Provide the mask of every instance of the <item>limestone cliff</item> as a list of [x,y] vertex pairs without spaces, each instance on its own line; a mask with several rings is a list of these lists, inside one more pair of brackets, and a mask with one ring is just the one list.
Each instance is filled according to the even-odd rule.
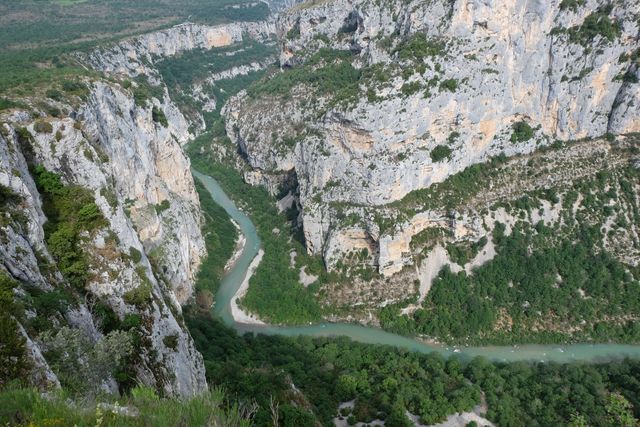
[[178,25],[165,30],[146,34],[130,39],[119,42],[110,47],[98,49],[87,55],[79,54],[79,58],[97,70],[110,74],[126,75],[133,77],[141,74],[157,78],[157,71],[153,66],[155,60],[176,55],[186,51],[195,50],[206,50],[228,46],[242,41],[245,36],[259,40],[264,40],[275,33],[275,22],[240,22],[223,25],[211,26],[189,23]]
[[[79,84],[87,90],[83,96],[54,102],[58,117],[50,117],[38,108],[39,102],[34,99],[31,112],[16,110],[3,113],[2,120],[0,183],[18,195],[24,218],[20,224],[13,221],[2,223],[3,244],[0,248],[3,269],[27,289],[34,287],[46,291],[68,289],[66,278],[56,270],[56,261],[49,253],[44,228],[48,220],[42,209],[42,199],[32,177],[33,168],[38,165],[61,175],[63,182],[90,190],[107,224],[96,233],[82,237],[82,250],[89,258],[89,280],[80,291],[77,299],[68,310],[62,323],[87,331],[93,341],[101,338],[100,317],[93,309],[97,301],[107,305],[121,321],[133,313],[142,319],[144,332],[135,373],[138,379],[171,395],[189,395],[206,388],[202,358],[196,350],[182,319],[181,305],[193,295],[195,275],[205,253],[198,200],[190,170],[190,164],[180,146],[191,137],[186,120],[166,95],[136,104],[131,91],[116,84],[94,79]],[[131,303],[126,294],[150,286],[149,304]],[[38,355],[38,336],[30,336],[29,341]],[[34,308],[33,316],[48,317]]]
[[[196,350],[182,318],[181,306],[193,296],[195,277],[205,252],[201,228],[200,207],[188,161],[181,146],[195,137],[189,129],[197,129],[203,124],[187,119],[172,100],[155,65],[157,61],[193,50],[202,51],[239,44],[248,38],[262,42],[275,33],[274,21],[210,26],[188,23],[125,40],[74,56],[83,64],[98,72],[99,76],[71,82],[60,92],[58,84],[43,94],[37,93],[19,100],[27,106],[3,111],[1,117],[0,156],[0,183],[17,205],[8,207],[1,225],[0,272],[18,282],[17,297],[26,308],[20,331],[26,338],[30,357],[35,367],[33,382],[39,385],[60,385],[43,355],[42,328],[32,326],[33,319],[42,319],[54,330],[67,325],[82,331],[94,342],[100,341],[114,322],[129,328],[134,318],[140,341],[135,356],[135,378],[169,395],[191,395],[206,388],[202,358]],[[105,222],[97,230],[81,232],[77,245],[88,260],[87,280],[78,290],[61,266],[61,254],[52,255],[51,224],[57,218],[47,217],[43,208],[45,198],[33,177],[38,166],[59,175],[65,185],[89,190]],[[221,71],[209,77],[211,82],[248,73],[266,67],[264,63],[251,63]],[[43,311],[31,295],[35,293],[56,300],[62,293],[71,295],[72,304],[61,303],[53,312]],[[101,387],[115,392],[116,384],[111,377]],[[202,93],[204,99],[215,107],[216,100]],[[108,320],[104,313],[113,312],[118,320]]]
[[640,5],[634,1],[605,2],[590,0],[585,2],[505,0],[497,1],[456,0],[374,2],[369,0],[339,0],[303,3],[280,15],[277,22],[281,43],[280,62],[283,70],[266,81],[262,87],[237,96],[226,105],[227,132],[243,151],[252,170],[246,177],[250,182],[271,184],[285,173],[297,177],[302,225],[309,253],[322,254],[331,269],[348,251],[367,249],[370,263],[387,277],[411,263],[407,240],[422,229],[425,222],[449,222],[449,213],[421,213],[418,218],[393,218],[396,230],[381,230],[379,218],[393,212],[391,204],[440,182],[470,166],[501,154],[512,156],[529,153],[556,140],[591,138],[609,133],[618,135],[640,131],[639,36]]

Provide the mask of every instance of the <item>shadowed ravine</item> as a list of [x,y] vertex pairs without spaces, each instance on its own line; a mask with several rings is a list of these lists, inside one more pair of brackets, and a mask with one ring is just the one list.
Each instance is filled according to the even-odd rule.
[[249,325],[236,323],[231,315],[230,302],[243,280],[251,262],[258,252],[261,244],[255,228],[248,216],[241,212],[213,178],[193,170],[194,176],[201,181],[217,203],[239,224],[241,231],[246,236],[246,243],[243,252],[236,262],[223,278],[216,299],[214,313],[222,318],[224,322],[232,326],[240,332],[252,332],[290,336],[300,335],[319,336],[346,336],[358,342],[403,347],[414,351],[427,352],[437,351],[445,356],[455,354],[466,357],[483,356],[493,360],[506,361],[528,360],[566,362],[575,360],[584,361],[603,361],[628,357],[640,358],[640,345],[604,344],[536,345],[506,346],[468,347],[453,348],[426,344],[410,338],[394,334],[375,328],[343,323],[327,323],[304,326],[288,327]]

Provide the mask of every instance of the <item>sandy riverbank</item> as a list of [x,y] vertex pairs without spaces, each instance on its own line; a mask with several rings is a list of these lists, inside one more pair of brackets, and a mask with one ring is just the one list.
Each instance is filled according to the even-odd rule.
[[246,243],[246,239],[244,235],[241,231],[240,227],[235,220],[231,219],[232,222],[238,231],[238,236],[235,243],[234,251],[231,257],[225,265],[224,270],[225,273],[229,271],[235,264],[242,254]]
[[248,289],[250,279],[260,263],[264,254],[263,250],[261,248],[258,253],[249,266],[242,283],[230,301],[231,314],[235,322],[245,324],[250,324],[265,325],[265,323],[260,320],[255,316],[247,312],[240,308],[237,301],[245,295]]

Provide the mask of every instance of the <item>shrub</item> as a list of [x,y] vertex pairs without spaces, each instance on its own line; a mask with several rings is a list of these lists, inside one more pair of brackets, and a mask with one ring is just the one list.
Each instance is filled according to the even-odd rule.
[[163,344],[168,348],[174,351],[176,351],[178,347],[178,336],[174,334],[175,335],[169,335],[164,337],[163,340]]
[[136,268],[136,272],[141,280],[141,284],[135,288],[124,293],[123,298],[126,303],[132,305],[139,306],[137,307],[143,306],[150,301],[152,294],[152,287],[151,283],[147,277],[145,268],[141,266]]
[[57,101],[61,101],[65,98],[63,93],[56,89],[48,89],[46,92],[46,96],[51,99]]
[[153,121],[160,124],[164,127],[168,127],[168,122],[166,117],[163,111],[155,106],[153,106],[152,111],[152,117]]
[[360,96],[359,82],[361,78],[362,72],[354,67],[350,61],[353,55],[350,51],[345,51],[322,48],[308,59],[304,65],[282,72],[275,74],[269,78],[256,83],[249,87],[247,91],[250,96],[255,97],[266,95],[272,95],[281,96],[288,95],[291,90],[298,85],[306,85],[314,91],[317,96],[330,96],[328,106],[343,105],[356,102]]
[[560,4],[560,9],[563,10],[569,9],[575,11],[579,7],[583,6],[585,2],[585,0],[562,0]]
[[136,105],[141,106],[145,106],[148,100],[154,98],[159,99],[163,99],[164,95],[164,89],[160,86],[152,86],[145,77],[141,76],[136,78],[136,82],[137,86],[133,90],[133,94],[134,100]]
[[5,98],[0,98],[0,111],[3,110],[13,108],[18,106],[19,105],[15,102],[9,99]]
[[418,92],[422,87],[420,83],[418,82],[412,82],[410,83],[405,83],[401,88],[401,93],[405,96],[409,96],[414,94]]
[[527,122],[523,121],[519,121],[512,125],[513,132],[510,139],[512,143],[522,142],[526,142],[532,138],[534,134],[534,130]]
[[169,200],[164,200],[160,203],[155,205],[155,209],[158,214],[159,214],[169,209],[170,208],[170,204]]
[[0,388],[4,387],[8,383],[16,380],[21,382],[25,380],[30,368],[30,364],[26,351],[26,340],[19,331],[17,321],[12,317],[18,314],[18,308],[14,299],[14,290],[17,285],[17,283],[5,275],[0,272],[0,304],[2,308],[0,311]]
[[130,257],[136,264],[140,262],[142,258],[142,255],[140,251],[133,247],[130,247],[129,250]]
[[126,314],[122,322],[121,321],[120,329],[127,331],[141,326],[142,322],[141,318],[139,314],[131,313],[130,314]]
[[587,16],[582,25],[578,27],[574,27],[569,30],[569,39],[571,42],[580,44],[586,46],[593,42],[594,39],[599,35],[607,40],[611,42],[617,38],[621,31],[620,25],[616,22],[611,21],[608,16],[611,7],[605,7]]
[[[77,96],[82,99],[86,100],[88,96],[90,91],[86,84],[78,80],[73,80],[65,79],[67,80],[62,80],[61,85],[62,90],[68,94]],[[56,99],[55,97],[51,99]]]
[[450,158],[450,157],[452,153],[452,149],[444,145],[438,145],[431,151],[430,156],[433,162],[438,162],[445,159],[446,158]]
[[92,201],[82,206],[78,212],[78,219],[80,223],[83,227],[87,229],[91,229],[96,228],[97,225],[105,225],[106,221],[103,216],[98,206]]
[[106,187],[102,187],[100,190],[100,195],[105,198],[110,207],[115,209],[118,205],[118,201],[115,192]]
[[29,370],[29,362],[26,353],[26,339],[20,334],[16,320],[6,313],[0,313],[0,388],[13,381],[25,381]]
[[299,38],[301,34],[300,29],[300,21],[298,20],[289,30],[286,35],[286,38],[290,40],[294,40]]
[[97,392],[104,381],[125,363],[127,356],[133,352],[133,346],[132,339],[129,333],[124,331],[112,331],[101,339],[95,342],[81,330],[63,327],[55,333],[47,332],[41,335],[41,339],[47,360],[63,385],[71,391],[76,393]]
[[36,166],[33,171],[36,184],[43,198],[43,209],[48,221],[44,227],[48,247],[51,254],[58,263],[58,267],[65,277],[75,286],[83,287],[88,277],[88,264],[85,253],[79,248],[80,236],[81,231],[91,231],[107,224],[95,202],[93,195],[88,189],[72,185],[64,185],[59,175],[49,171],[40,166]]
[[0,212],[6,209],[9,204],[15,204],[21,202],[21,197],[10,188],[0,184]]
[[53,128],[51,124],[51,123],[48,122],[43,120],[40,120],[35,122],[34,126],[34,130],[38,133],[43,133],[50,134],[53,132]]
[[396,50],[400,59],[405,60],[421,60],[426,57],[443,55],[444,49],[444,44],[437,40],[427,39],[426,34],[419,32],[400,44]]
[[460,133],[456,131],[452,131],[449,135],[447,139],[447,143],[450,145],[452,144],[459,138],[460,134]]
[[124,293],[123,298],[126,303],[132,305],[138,306],[142,306],[150,300],[151,296],[151,285],[148,283],[144,283],[131,290]]
[[446,79],[448,80],[443,80],[440,84],[440,89],[445,90],[447,90],[451,92],[455,92],[457,88],[458,84],[457,80],[455,79]]

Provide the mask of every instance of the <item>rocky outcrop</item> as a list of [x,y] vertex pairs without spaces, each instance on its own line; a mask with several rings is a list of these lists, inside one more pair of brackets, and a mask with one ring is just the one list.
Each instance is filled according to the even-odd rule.
[[[640,90],[638,65],[640,4],[627,0],[611,5],[592,0],[573,8],[557,2],[532,2],[523,0],[475,1],[387,2],[381,5],[369,0],[337,0],[296,6],[278,17],[278,31],[282,41],[281,62],[283,68],[302,67],[306,60],[325,47],[351,52],[349,59],[333,59],[318,66],[344,61],[361,73],[356,82],[360,95],[350,102],[331,104],[333,93],[316,93],[313,81],[296,86],[284,97],[273,95],[249,96],[241,94],[226,106],[227,131],[245,153],[249,165],[262,174],[296,173],[299,184],[301,216],[309,252],[330,255],[329,267],[338,259],[333,248],[342,246],[345,252],[360,246],[358,238],[352,245],[342,236],[353,231],[354,226],[339,219],[349,213],[358,217],[359,229],[373,237],[378,258],[372,257],[370,262],[386,275],[399,271],[386,265],[403,265],[403,251],[384,246],[397,237],[380,236],[371,228],[372,208],[384,211],[386,206],[441,181],[471,165],[487,161],[491,156],[525,154],[554,141],[636,132],[640,124]],[[520,126],[525,128],[524,135],[516,134]]]
[[[181,304],[191,297],[196,273],[205,251],[200,225],[199,205],[188,160],[181,151],[181,143],[189,138],[186,120],[168,99],[151,99],[143,105],[136,105],[129,91],[114,83],[87,82],[90,94],[80,108],[61,118],[44,117],[16,111],[3,116],[0,140],[0,184],[9,188],[20,197],[21,223],[3,222],[0,250],[1,269],[24,286],[39,288],[46,292],[68,286],[64,277],[57,270],[48,250],[43,227],[47,221],[41,206],[41,198],[29,170],[28,163],[40,165],[61,175],[64,182],[90,189],[101,212],[108,224],[82,241],[82,250],[89,258],[89,279],[79,297],[65,314],[67,324],[83,331],[93,340],[101,339],[98,314],[93,311],[92,301],[104,301],[121,321],[128,315],[134,314],[140,317],[145,331],[138,353],[139,361],[135,367],[138,380],[162,390],[169,395],[190,395],[206,389],[202,357],[197,351],[182,319]],[[134,304],[125,297],[126,293],[148,284],[150,288],[149,304]],[[47,366],[38,349],[38,336],[28,336],[28,348],[37,366]],[[161,111],[167,119],[166,126],[154,120],[152,110]],[[45,369],[46,382],[56,384],[57,380]],[[34,308],[31,316],[43,315]]]

